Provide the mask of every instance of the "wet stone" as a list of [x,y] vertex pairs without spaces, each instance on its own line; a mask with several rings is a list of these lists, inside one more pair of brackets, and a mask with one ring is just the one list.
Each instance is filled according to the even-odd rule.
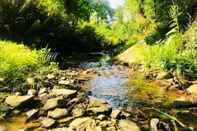
[[33,96],[17,96],[13,95],[15,96],[8,96],[5,101],[6,104],[13,107],[17,107],[22,105],[22,104],[30,102],[33,98]]
[[137,124],[131,121],[127,120],[120,120],[118,124],[118,125],[120,129],[120,131],[140,131],[140,129],[137,125]]
[[76,90],[64,89],[52,89],[52,95],[54,95],[58,96],[63,95],[64,97],[68,97],[75,94],[77,91]]
[[45,110],[45,111],[53,109],[62,105],[64,102],[63,98],[52,98],[48,100],[47,101],[44,105],[43,110]]
[[55,123],[56,121],[54,119],[50,118],[43,118],[43,120],[41,122],[43,128],[47,128],[52,127]]
[[61,118],[67,115],[68,115],[68,113],[67,109],[56,108],[55,110],[51,111],[48,112],[48,117],[50,117],[56,119]]
[[31,109],[33,110],[29,110],[27,113],[26,111],[27,121],[34,118],[38,113],[39,111],[39,109]]

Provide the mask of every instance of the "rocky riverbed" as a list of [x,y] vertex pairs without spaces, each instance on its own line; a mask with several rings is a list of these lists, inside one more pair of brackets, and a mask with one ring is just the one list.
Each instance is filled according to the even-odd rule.
[[[27,90],[19,90],[13,89],[9,95],[4,97],[1,107],[1,113],[5,114],[5,119],[0,122],[0,131],[27,130],[38,130],[71,131],[129,131],[152,130],[152,131],[163,130],[169,131],[174,130],[181,130],[185,129],[190,130],[195,130],[197,125],[196,104],[196,86],[195,81],[187,90],[188,94],[184,91],[177,88],[177,84],[173,82],[172,78],[163,72],[157,74],[154,80],[146,79],[146,75],[140,75],[128,67],[117,65],[103,65],[96,63],[89,63],[88,65],[84,64],[79,68],[72,68],[60,71],[50,71],[41,76],[33,75],[27,78],[26,82],[24,84]],[[4,92],[7,92],[6,88],[2,88]],[[187,119],[188,116],[190,120]]]

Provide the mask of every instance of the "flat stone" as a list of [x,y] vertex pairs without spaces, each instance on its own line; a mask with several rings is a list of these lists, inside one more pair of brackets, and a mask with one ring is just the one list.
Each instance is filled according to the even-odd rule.
[[66,124],[71,122],[69,121],[71,121],[75,118],[73,117],[66,117],[61,119],[60,120],[59,118],[58,123],[63,124],[63,123]]
[[121,112],[121,110],[117,109],[115,110],[113,110],[111,114],[111,118],[116,119],[120,116]]
[[32,100],[33,98],[33,96],[17,96],[13,95],[15,96],[8,96],[5,101],[6,104],[12,107],[17,107]]
[[193,95],[196,95],[197,97],[197,84],[193,84],[195,85],[192,85],[186,90]]
[[55,119],[61,118],[67,115],[68,115],[68,113],[67,109],[56,108],[55,110],[51,111],[48,112],[48,116],[51,117]]
[[137,124],[129,120],[120,120],[118,124],[118,125],[120,129],[120,131],[140,131],[140,129],[137,125]]
[[58,84],[63,85],[69,85],[70,83],[70,81],[68,80],[60,80],[58,83]]
[[50,131],[75,131],[70,127],[66,128],[68,127],[63,127],[61,128],[57,128],[49,130]]
[[54,119],[50,118],[44,118],[41,122],[43,128],[47,128],[52,127],[55,123],[56,121]]
[[68,97],[75,94],[77,91],[76,90],[64,89],[52,89],[52,95],[58,95],[56,96],[63,95],[64,97]]
[[27,117],[27,121],[31,119],[37,115],[39,111],[39,109],[32,109],[30,110],[25,113]]
[[30,122],[32,123],[28,123],[25,125],[26,129],[33,129],[37,128],[41,126],[41,123],[37,122]]
[[76,129],[86,129],[88,126],[93,125],[91,126],[96,126],[95,120],[92,119],[88,117],[83,117],[81,118],[77,118],[70,123],[69,126]]
[[52,99],[48,99],[44,105],[43,110],[45,110],[45,111],[53,109],[57,107],[61,106],[64,101],[63,98],[50,98]]
[[106,113],[110,112],[112,108],[111,107],[107,102],[99,99],[91,98],[89,103],[88,108],[88,109],[86,110],[91,111],[96,114],[105,113]]
[[72,115],[75,117],[79,117],[84,115],[85,111],[86,110],[82,107],[77,107],[72,110]]

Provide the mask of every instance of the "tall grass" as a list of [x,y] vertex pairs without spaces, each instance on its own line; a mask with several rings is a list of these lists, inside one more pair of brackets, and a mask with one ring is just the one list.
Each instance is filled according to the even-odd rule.
[[38,68],[43,65],[44,61],[43,61],[44,59],[43,58],[47,52],[47,50],[45,49],[37,51],[38,50],[31,50],[22,44],[18,44],[10,41],[0,41],[0,76],[3,77],[22,77],[20,76],[24,75],[25,71],[30,70],[32,71],[37,69]]

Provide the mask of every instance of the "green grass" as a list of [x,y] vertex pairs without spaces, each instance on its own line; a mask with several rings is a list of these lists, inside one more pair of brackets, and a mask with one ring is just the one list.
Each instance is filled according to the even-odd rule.
[[[19,44],[14,42],[8,41],[0,41],[0,78],[19,79],[24,77],[28,72],[32,72],[38,69],[42,66],[44,66],[45,61],[44,60],[45,55],[48,51],[46,49],[40,50],[32,50],[25,46],[21,43]],[[14,80],[13,81],[14,83]]]

